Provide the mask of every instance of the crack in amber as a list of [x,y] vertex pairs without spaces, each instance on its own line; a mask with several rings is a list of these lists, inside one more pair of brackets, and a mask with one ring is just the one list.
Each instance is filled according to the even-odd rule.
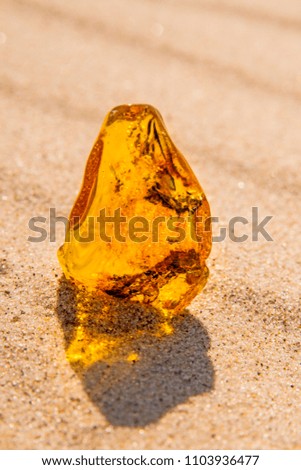
[[[208,275],[206,260],[211,250],[211,227],[196,222],[202,218],[203,223],[210,215],[209,205],[202,189],[189,165],[170,139],[159,112],[150,105],[125,105],[114,108],[107,116],[88,159],[82,187],[70,215],[66,241],[57,254],[65,276],[95,295],[111,298],[115,301],[144,305],[155,309],[167,317],[183,310],[205,285]],[[181,218],[175,226],[183,229],[186,235],[184,239],[175,240],[166,223],[161,225],[156,242],[150,237],[140,243],[127,237],[129,229],[127,224],[122,225],[123,234],[126,238],[125,243],[115,239],[113,228],[108,222],[106,229],[110,241],[104,241],[99,232],[90,224],[89,220],[96,219],[103,208],[109,215],[119,208],[127,221],[137,216],[152,221],[160,217],[167,221],[171,218]],[[93,239],[85,244],[81,238],[92,231]],[[199,239],[189,236],[192,227]],[[81,329],[77,327],[77,335],[81,335]]]

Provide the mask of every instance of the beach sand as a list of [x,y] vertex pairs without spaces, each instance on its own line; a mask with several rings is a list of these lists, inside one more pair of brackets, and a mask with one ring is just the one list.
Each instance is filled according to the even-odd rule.
[[[297,449],[301,449],[300,278],[301,251],[300,223],[301,101],[301,1],[254,0],[120,1],[3,0],[0,39],[1,79],[0,199],[1,207],[1,357],[0,432],[2,449]],[[215,217],[214,234],[227,227],[226,240],[214,243],[209,261],[210,277],[207,286],[184,314],[174,321],[174,333],[162,339],[145,333],[143,342],[133,337],[141,350],[141,361],[124,364],[97,363],[84,378],[67,362],[65,349],[69,320],[72,316],[72,293],[64,284],[56,253],[64,238],[64,226],[59,223],[54,241],[28,242],[28,236],[39,236],[27,227],[31,217],[45,217],[39,226],[48,228],[50,207],[55,209],[57,217],[68,215],[80,187],[86,160],[107,111],[122,103],[149,103],[159,109],[174,142],[186,157],[204,189]],[[267,241],[260,233],[257,241],[252,239],[252,207],[258,208],[260,220],[272,216],[265,228],[274,241]],[[248,234],[248,239],[240,244],[229,237],[229,220],[236,216],[245,217],[249,223],[237,225],[236,235]]]

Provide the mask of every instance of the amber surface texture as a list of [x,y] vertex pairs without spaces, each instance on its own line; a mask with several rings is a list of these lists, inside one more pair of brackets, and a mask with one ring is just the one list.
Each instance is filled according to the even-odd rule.
[[147,306],[168,316],[181,312],[201,290],[205,284],[208,276],[206,261],[211,249],[211,232],[209,204],[197,179],[182,154],[178,151],[168,134],[159,112],[150,105],[123,105],[113,109],[106,117],[88,160],[81,190],[71,212],[65,242],[58,252],[58,257],[66,278],[74,281],[92,295],[102,296],[104,301]]

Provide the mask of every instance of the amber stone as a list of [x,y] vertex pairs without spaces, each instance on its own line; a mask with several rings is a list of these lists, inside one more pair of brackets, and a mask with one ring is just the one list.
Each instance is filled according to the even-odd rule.
[[151,105],[121,105],[108,113],[88,159],[81,190],[71,212],[64,245],[59,249],[58,257],[66,277],[95,295],[129,305],[129,302],[151,307],[167,315],[178,313],[186,307],[205,285],[208,275],[206,260],[211,250],[211,229],[209,204],[197,179],[184,157],[174,145],[166,130],[160,113]]

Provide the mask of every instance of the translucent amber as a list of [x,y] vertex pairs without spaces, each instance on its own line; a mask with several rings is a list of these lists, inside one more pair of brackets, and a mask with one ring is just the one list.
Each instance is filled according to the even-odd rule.
[[206,261],[211,249],[211,230],[209,205],[202,189],[189,165],[170,139],[159,112],[150,105],[123,105],[113,109],[106,117],[88,160],[81,190],[71,212],[64,245],[59,249],[58,257],[67,279],[71,279],[89,291],[108,299],[113,298],[128,305],[128,302],[149,306],[167,315],[179,312],[185,308],[204,286],[208,276]]

